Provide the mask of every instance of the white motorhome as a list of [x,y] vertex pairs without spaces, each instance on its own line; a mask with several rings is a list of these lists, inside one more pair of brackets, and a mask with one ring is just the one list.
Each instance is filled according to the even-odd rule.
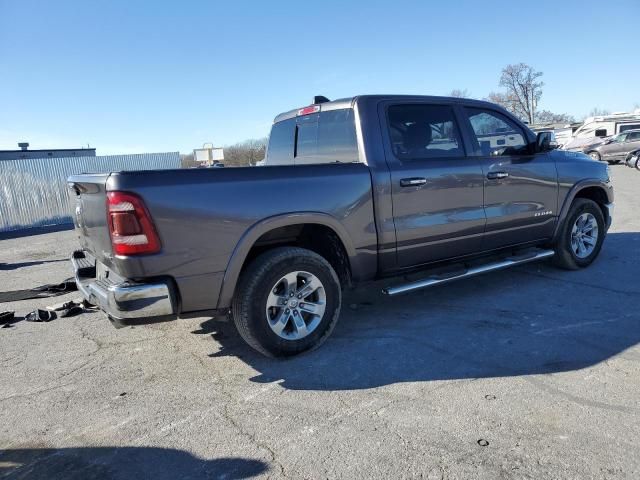
[[640,129],[640,108],[631,113],[623,112],[614,113],[609,115],[595,116],[586,118],[583,124],[573,134],[571,140],[564,144],[562,148],[566,150],[581,150],[588,145],[595,143],[603,138],[608,137],[633,129]]

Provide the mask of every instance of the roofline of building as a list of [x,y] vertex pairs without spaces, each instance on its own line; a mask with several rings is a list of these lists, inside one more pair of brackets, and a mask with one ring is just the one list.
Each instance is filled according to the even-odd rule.
[[37,152],[54,152],[77,151],[95,151],[97,148],[69,148],[67,149],[29,149],[25,150],[21,149],[15,150],[0,150],[0,153],[14,153]]

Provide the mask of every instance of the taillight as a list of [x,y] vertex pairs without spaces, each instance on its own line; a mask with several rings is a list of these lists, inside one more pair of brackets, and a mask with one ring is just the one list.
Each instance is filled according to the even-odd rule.
[[131,255],[157,253],[160,249],[160,242],[150,215],[141,198],[133,193],[117,192],[107,192],[108,222],[113,249],[115,255]]

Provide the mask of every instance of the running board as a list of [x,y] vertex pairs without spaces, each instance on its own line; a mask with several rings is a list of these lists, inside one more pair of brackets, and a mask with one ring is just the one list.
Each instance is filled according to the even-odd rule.
[[461,279],[470,277],[484,273],[503,269],[551,257],[556,253],[552,250],[539,250],[522,255],[517,255],[505,258],[501,260],[490,263],[453,272],[449,275],[434,275],[422,280],[398,286],[384,288],[383,293],[387,295],[392,296],[420,289],[423,289]]

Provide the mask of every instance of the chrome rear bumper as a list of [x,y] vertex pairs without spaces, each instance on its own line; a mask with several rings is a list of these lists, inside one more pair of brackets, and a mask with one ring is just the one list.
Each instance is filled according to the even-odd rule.
[[148,323],[175,317],[176,313],[175,303],[170,285],[164,282],[138,283],[120,278],[103,268],[98,271],[95,259],[85,251],[80,250],[73,252],[71,260],[73,265],[78,289],[87,301],[99,307],[118,327],[138,323]]

